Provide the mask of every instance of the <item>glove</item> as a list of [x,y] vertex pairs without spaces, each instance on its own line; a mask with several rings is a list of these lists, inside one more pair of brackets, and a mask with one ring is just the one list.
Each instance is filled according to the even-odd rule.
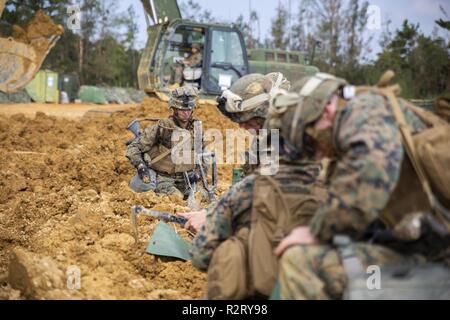
[[138,175],[142,181],[146,184],[150,183],[150,173],[148,167],[143,163],[142,163],[137,167],[137,171]]
[[192,184],[196,183],[200,180],[200,176],[196,172],[192,171],[188,173],[188,178],[190,183]]

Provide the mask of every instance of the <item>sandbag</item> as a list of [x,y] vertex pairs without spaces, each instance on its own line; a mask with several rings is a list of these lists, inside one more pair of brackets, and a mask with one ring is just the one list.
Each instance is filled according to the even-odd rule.
[[217,300],[239,300],[244,299],[249,296],[247,272],[248,274],[247,261],[247,245],[249,230],[248,228],[242,228],[236,235],[221,243],[218,248],[214,251],[207,274],[207,293],[208,299]]

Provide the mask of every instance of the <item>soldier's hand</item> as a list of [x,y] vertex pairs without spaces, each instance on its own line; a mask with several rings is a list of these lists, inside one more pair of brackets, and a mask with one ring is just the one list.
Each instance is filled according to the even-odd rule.
[[305,226],[301,226],[303,227],[298,227],[292,230],[290,234],[282,240],[275,250],[275,254],[279,257],[283,254],[285,250],[294,245],[310,245],[317,244],[317,240],[315,238],[311,233],[309,227]]
[[181,213],[178,213],[178,215],[182,216],[188,219],[188,220],[185,225],[184,228],[193,230],[197,233],[205,223],[206,219],[206,209],[202,209],[204,210]]
[[150,181],[150,174],[147,166],[144,163],[140,163],[137,169],[138,175],[142,181],[146,184],[148,184]]

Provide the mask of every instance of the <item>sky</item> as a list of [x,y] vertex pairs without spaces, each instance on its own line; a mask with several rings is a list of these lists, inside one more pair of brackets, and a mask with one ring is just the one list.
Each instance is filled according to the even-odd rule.
[[[411,22],[420,24],[420,29],[426,34],[431,34],[435,26],[434,20],[444,17],[439,8],[441,5],[450,17],[450,0],[368,0],[369,4],[374,6],[379,9],[381,21],[392,20],[391,26],[392,30],[399,28],[403,20],[407,19]],[[275,14],[275,10],[279,2],[283,3],[288,8],[290,3],[291,12],[295,15],[301,0],[196,0],[203,8],[211,11],[213,15],[220,20],[233,22],[241,13],[248,19],[250,8],[259,14],[261,26],[261,41],[270,33],[271,20]],[[144,48],[146,40],[146,26],[143,9],[140,0],[125,0],[120,2],[120,10],[125,10],[129,5],[133,5],[139,17],[138,23],[139,27],[138,46]],[[367,30],[367,35],[373,36],[372,47],[374,56],[381,49],[378,44],[378,40],[382,30],[376,28],[376,20],[373,28]]]

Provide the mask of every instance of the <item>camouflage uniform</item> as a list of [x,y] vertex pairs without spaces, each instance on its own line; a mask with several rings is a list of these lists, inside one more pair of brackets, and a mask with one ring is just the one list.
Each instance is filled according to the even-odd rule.
[[171,67],[171,75],[170,82],[168,83],[172,84],[177,83],[181,85],[183,81],[183,71],[186,66],[193,68],[198,68],[202,66],[202,54],[200,50],[201,46],[194,44],[193,47],[195,47],[199,50],[194,54],[190,54],[187,58],[182,61],[186,62],[184,64],[179,62],[174,63]]
[[[325,245],[318,246],[294,246],[287,249],[280,260],[279,280],[280,286],[280,298],[284,300],[308,300],[341,299],[347,284],[347,276],[341,262],[338,252],[334,247]],[[370,265],[375,265],[380,266],[388,264],[414,264],[421,263],[425,260],[419,256],[410,256],[404,255],[382,246],[359,243],[355,245],[356,254],[365,270]]]
[[[215,249],[224,241],[238,232],[241,228],[250,227],[250,216],[254,194],[253,193],[253,188],[258,177],[258,173],[253,173],[234,185],[221,197],[217,203],[207,208],[206,222],[202,227],[193,240],[194,247],[190,252],[194,266],[202,270],[206,270],[208,266]],[[293,181],[305,183],[303,192],[309,193],[317,178],[320,172],[320,166],[314,163],[301,161],[295,162],[288,162],[281,158],[278,173],[272,177],[281,184],[281,188],[289,188]]]
[[[323,244],[329,243],[337,233],[347,235],[358,241],[375,240],[368,232],[371,228],[375,231],[384,229],[377,226],[381,212],[387,205],[399,179],[403,163],[406,161],[398,126],[391,112],[391,107],[384,97],[370,90],[355,97],[339,110],[334,122],[330,139],[337,156],[336,162],[329,176],[329,191],[327,201],[320,206],[310,223],[311,233]],[[316,246],[295,246],[287,250],[281,259],[279,276],[281,299],[317,299],[340,298],[347,283],[347,279],[336,248],[330,245],[318,245]],[[408,244],[401,246],[384,247],[360,243],[356,245],[356,251],[363,265],[409,264],[424,261],[423,257],[415,254],[415,248]],[[306,131],[305,127],[318,119],[321,113],[317,111],[318,105],[304,104],[298,127],[302,138]],[[405,103],[399,100],[409,126],[413,134],[421,131],[426,127],[414,113],[405,107]],[[312,118],[309,112],[316,113]],[[301,138],[300,146],[305,141]]]
[[[172,133],[176,130],[188,130],[191,136],[191,140],[192,152],[194,152],[194,144],[193,140],[194,134],[194,122],[198,120],[190,118],[186,128],[182,129],[178,120],[175,116],[171,116],[167,119],[160,119],[157,124],[148,126],[140,137],[133,141],[128,147],[126,153],[127,158],[130,160],[131,164],[137,168],[143,163],[151,169],[157,172],[157,186],[154,192],[168,194],[176,194],[182,197],[187,196],[189,190],[184,178],[182,171],[172,172],[165,172],[158,169],[158,163],[152,164],[152,153],[155,148],[161,146],[167,149],[172,149],[177,142],[172,142]],[[169,105],[170,108],[179,108],[177,99],[181,99],[185,96],[197,97],[197,92],[194,88],[185,86],[173,91]],[[130,182],[130,187],[137,192],[144,192],[152,189],[142,181],[138,175],[135,175]],[[200,187],[199,190],[205,199],[206,193],[204,189]],[[171,153],[163,158],[171,163]],[[195,105],[195,99],[189,103],[193,103],[189,108],[193,109]]]

